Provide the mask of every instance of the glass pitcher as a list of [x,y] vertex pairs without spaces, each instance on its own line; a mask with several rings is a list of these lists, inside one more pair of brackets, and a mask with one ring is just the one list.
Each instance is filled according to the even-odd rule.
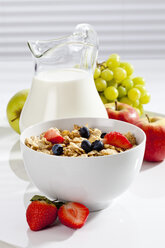
[[95,67],[98,50],[98,42],[97,35],[93,28],[88,24],[78,24],[76,27],[72,35],[53,40],[43,41],[27,42],[35,62],[35,72],[30,91],[20,117],[20,130],[22,131],[27,127],[31,125],[43,121],[71,117],[100,117],[107,118],[107,113],[96,89],[93,78],[93,71]]

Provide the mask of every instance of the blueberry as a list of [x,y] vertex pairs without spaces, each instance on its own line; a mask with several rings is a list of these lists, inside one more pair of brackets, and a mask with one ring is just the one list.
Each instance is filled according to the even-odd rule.
[[105,138],[104,137],[107,133],[105,133],[105,132],[101,134],[101,138]]
[[81,148],[87,153],[91,151],[92,150],[91,147],[91,143],[87,140],[83,140],[81,144]]
[[87,127],[83,127],[81,128],[80,128],[79,132],[81,136],[81,137],[88,138],[89,138],[90,134],[90,132],[88,128]]
[[52,147],[52,151],[54,155],[62,155],[63,153],[63,146],[60,144],[56,144]]
[[93,151],[94,150],[101,151],[104,147],[103,142],[99,140],[95,140],[91,145]]

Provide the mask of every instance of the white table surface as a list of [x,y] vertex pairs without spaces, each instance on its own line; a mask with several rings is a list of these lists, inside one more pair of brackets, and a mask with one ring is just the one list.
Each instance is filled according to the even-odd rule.
[[[84,227],[76,231],[64,226],[59,223],[51,228],[37,232],[30,231],[26,222],[25,216],[26,208],[32,195],[39,193],[29,180],[26,174],[20,152],[19,141],[19,136],[9,126],[6,119],[5,110],[8,101],[13,94],[22,89],[30,87],[33,70],[33,66],[32,62],[5,61],[0,63],[0,248],[18,248],[22,247],[31,248],[35,247],[48,248],[52,248],[56,247],[61,248],[89,248],[93,247],[98,248],[102,247],[121,248],[165,248],[165,162],[157,163],[144,163],[139,175],[128,191],[118,198],[112,206],[102,211],[91,213]],[[147,61],[132,61],[136,69],[136,75],[143,76],[146,78],[148,88],[152,96],[152,100],[146,107],[147,110],[160,113],[165,114],[165,61]]]

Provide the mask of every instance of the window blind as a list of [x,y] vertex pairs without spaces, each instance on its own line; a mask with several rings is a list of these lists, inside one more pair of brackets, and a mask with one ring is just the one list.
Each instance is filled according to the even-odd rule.
[[119,53],[122,57],[135,59],[142,58],[165,58],[165,0],[106,0],[85,0],[81,1],[77,0],[0,0],[0,59],[23,59],[25,60],[30,58],[30,53],[27,46],[27,40],[46,39],[51,39],[72,33],[75,26],[79,23],[88,23],[94,26],[99,36],[100,45],[99,54],[100,58],[105,58],[112,53]]

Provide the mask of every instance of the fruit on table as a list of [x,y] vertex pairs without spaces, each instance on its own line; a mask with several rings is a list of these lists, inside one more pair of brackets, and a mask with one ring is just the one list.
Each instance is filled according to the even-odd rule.
[[29,226],[32,231],[38,231],[47,227],[53,224],[57,218],[58,217],[61,223],[71,228],[78,229],[76,228],[81,228],[85,223],[88,217],[89,213],[89,209],[85,206],[82,204],[75,202],[66,202],[66,203],[58,201],[52,201],[47,198],[44,196],[35,195],[31,200],[31,202],[28,207],[26,211],[26,219]]
[[107,67],[110,69],[112,69],[118,67],[120,64],[120,58],[118,54],[111,54],[106,62]]
[[79,203],[73,202],[68,202],[60,207],[58,211],[58,217],[61,223],[69,227],[74,229],[81,228],[84,224],[86,221],[89,214],[89,209],[83,205]]
[[27,98],[29,91],[28,89],[24,89],[26,90],[22,90],[15,94],[9,101],[6,109],[7,117],[8,121],[10,125],[16,132],[20,134],[19,123],[20,115],[23,107]]
[[165,159],[165,118],[161,117],[150,117],[146,116],[146,117],[140,119],[136,124],[139,127],[145,132],[146,136],[146,146],[145,150],[144,159],[147,161],[151,161],[156,162],[161,161]]
[[114,101],[116,98],[117,100],[118,94],[118,90],[113,86],[109,86],[111,87],[107,87],[104,91],[104,94],[107,100]]
[[30,205],[28,207],[26,213],[26,218],[29,226],[31,230],[36,231],[40,230],[48,226],[53,224],[57,217],[57,208],[50,200],[45,197],[36,195],[30,200],[32,201]]
[[105,104],[105,105],[109,118],[123,121],[128,122],[134,124],[139,120],[139,115],[136,109],[131,106],[127,104],[115,101],[116,102]]
[[94,73],[94,78],[96,87],[100,95],[101,99],[104,104],[112,102],[116,100],[130,105],[136,108],[138,112],[142,115],[144,111],[143,108],[143,104],[149,103],[150,99],[150,95],[145,86],[145,81],[143,77],[133,77],[134,69],[133,65],[127,62],[120,61],[120,56],[117,54],[111,54],[107,60],[101,63],[98,63]]
[[114,78],[117,82],[121,82],[122,81],[127,77],[127,73],[126,70],[120,67],[116,67],[115,69],[114,67]]
[[127,76],[129,76],[133,74],[134,70],[133,64],[132,66],[130,63],[126,62],[120,62],[120,67],[121,67],[126,70],[127,74]]
[[95,80],[95,84],[98,91],[100,92],[104,91],[105,88],[106,90],[107,84],[107,83],[104,79],[100,78],[98,78]]
[[44,136],[47,140],[48,141],[49,141],[56,144],[61,143],[65,142],[64,141],[64,139],[59,133],[56,129],[52,128],[49,129],[49,131],[48,129],[44,135]]
[[130,142],[125,136],[118,132],[111,132],[109,133],[104,136],[103,143],[106,144],[112,145],[120,148],[127,149],[132,148],[132,144]]
[[106,69],[102,71],[101,74],[101,78],[102,78],[107,81],[109,81],[113,79],[113,71],[109,70],[110,69]]

